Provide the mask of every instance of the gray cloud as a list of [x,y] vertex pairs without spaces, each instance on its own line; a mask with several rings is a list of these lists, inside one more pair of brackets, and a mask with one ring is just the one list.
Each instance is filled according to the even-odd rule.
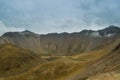
[[5,25],[1,20],[0,22],[0,37],[4,32],[8,32],[9,30],[9,32],[14,31],[22,31],[26,29],[22,28],[10,27],[5,26]]
[[60,32],[66,32],[64,31],[70,32],[79,31],[83,29],[100,29],[113,24],[118,25],[120,25],[120,10],[119,12],[120,6],[120,1],[118,0],[57,0],[59,1],[53,0],[10,0],[0,0],[0,20],[5,24],[8,29],[10,27],[26,29],[36,32],[41,33]]
[[120,6],[119,2],[120,2],[119,0],[98,0],[100,1],[96,0],[91,0],[93,1],[88,0],[85,2],[84,0],[80,6],[80,9],[82,9],[85,15],[83,16],[87,16],[85,18],[86,21],[88,21],[88,23],[92,23],[93,22],[99,25],[102,25],[107,24],[107,25],[111,24],[115,24],[119,25],[120,21],[120,14],[119,16],[120,11],[119,13]]

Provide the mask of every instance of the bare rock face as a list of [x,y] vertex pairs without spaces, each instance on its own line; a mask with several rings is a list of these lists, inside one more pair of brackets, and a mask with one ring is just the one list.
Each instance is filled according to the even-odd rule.
[[10,43],[24,48],[29,49],[35,52],[36,53],[47,55],[71,55],[76,54],[93,50],[107,45],[114,41],[120,34],[120,28],[115,26],[110,26],[110,27],[100,30],[96,31],[88,30],[84,30],[80,32],[72,33],[60,33],[62,34],[54,33],[49,34],[45,35],[42,35],[36,34],[32,32],[25,30],[27,31],[19,32],[10,32],[6,33],[0,37],[0,44],[6,43]]

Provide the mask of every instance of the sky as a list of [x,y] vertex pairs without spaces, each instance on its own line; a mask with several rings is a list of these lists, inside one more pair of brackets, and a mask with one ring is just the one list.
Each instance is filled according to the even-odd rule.
[[120,0],[0,0],[0,35],[1,35],[6,32],[13,31],[18,31],[29,30],[38,33],[42,34],[58,32],[58,33],[63,32],[78,32],[84,29],[89,29],[96,30],[104,28],[109,26],[110,25],[115,25],[119,26],[120,24]]

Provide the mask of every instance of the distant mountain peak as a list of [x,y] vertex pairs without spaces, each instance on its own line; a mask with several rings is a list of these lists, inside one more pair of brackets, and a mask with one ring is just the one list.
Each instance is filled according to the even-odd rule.
[[19,34],[17,33],[19,32],[7,32],[5,33],[1,36],[7,37],[11,37]]
[[118,28],[120,27],[113,25],[111,25],[107,28]]
[[34,33],[28,30],[21,31],[24,33]]
[[19,32],[20,34],[27,35],[34,35],[35,33],[28,30],[24,30],[26,31]]
[[24,30],[26,31],[18,32],[7,32],[2,35],[3,36],[8,37],[12,37],[19,36],[17,37],[22,36],[28,36],[26,37],[31,36],[36,36],[38,35],[28,30]]
[[108,35],[115,35],[120,34],[120,27],[112,25],[104,29],[100,30],[97,31],[103,36]]

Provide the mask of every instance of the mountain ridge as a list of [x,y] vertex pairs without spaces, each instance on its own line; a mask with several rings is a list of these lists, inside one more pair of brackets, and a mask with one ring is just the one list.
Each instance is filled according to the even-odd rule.
[[[113,32],[116,32],[120,34],[119,30],[120,32],[120,27],[119,26],[111,25],[110,26],[102,29],[96,30],[89,29],[88,31],[88,29],[84,29],[79,32],[75,32],[67,33],[69,32],[56,33],[50,33],[44,34],[40,34],[27,30],[26,30],[19,32],[6,32],[2,35],[0,36],[4,36],[8,34],[15,33],[19,33],[28,34],[26,33],[31,34],[36,34],[41,36],[44,35],[58,35],[67,34],[65,35],[70,34],[80,33],[80,34],[88,32],[90,33],[93,32],[99,32],[101,34],[103,32],[104,32],[108,31],[109,34],[111,30],[112,31],[113,29]],[[103,34],[104,34],[105,33],[103,33]]]
[[[51,33],[44,35],[40,35],[27,30],[22,32],[10,32],[3,34],[0,38],[0,44],[6,43],[10,43],[24,48],[29,49],[36,53],[46,55],[71,55],[80,53],[93,50],[100,47],[105,46],[109,44],[113,41],[120,36],[120,32],[119,34],[120,28],[115,26],[110,26],[110,27],[100,30],[96,31],[90,30],[84,30],[80,32],[68,33],[64,32],[64,33],[57,34],[59,33]],[[105,35],[101,35],[100,33],[101,32]],[[107,31],[107,35],[106,33]]]

